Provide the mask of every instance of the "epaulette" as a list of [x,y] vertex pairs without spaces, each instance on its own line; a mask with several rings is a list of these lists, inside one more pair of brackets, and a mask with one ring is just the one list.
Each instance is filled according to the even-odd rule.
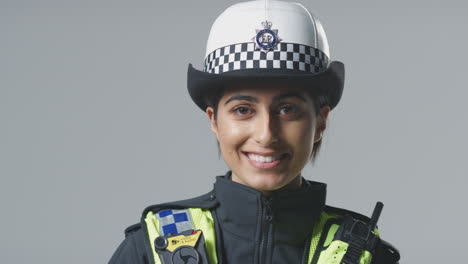
[[332,206],[326,205],[324,211],[331,213],[333,213],[338,215],[341,217],[345,217],[346,215],[350,215],[356,219],[365,222],[369,222],[370,220],[371,219],[367,216],[361,214],[354,211],[349,210]]
[[141,223],[137,223],[135,224],[134,224],[126,228],[124,232],[126,238],[130,233],[132,233],[138,231],[140,228],[141,230]]
[[176,209],[195,208],[210,209],[214,208],[219,205],[213,190],[212,191],[194,198],[159,204],[152,205],[145,208],[142,214],[142,219],[144,219],[148,213],[148,212],[153,211],[151,212],[156,212],[160,211],[164,209]]
[[393,245],[386,241],[382,239],[380,239],[380,243],[376,249],[375,256],[373,259],[372,264],[398,264],[400,259],[400,254],[398,250]]

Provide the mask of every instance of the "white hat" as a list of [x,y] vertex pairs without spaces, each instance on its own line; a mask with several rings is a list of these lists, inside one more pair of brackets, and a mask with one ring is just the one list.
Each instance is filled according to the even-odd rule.
[[224,85],[235,81],[274,80],[305,84],[311,91],[323,94],[328,98],[328,103],[332,109],[337,105],[341,97],[344,83],[344,64],[336,61],[330,62],[330,55],[327,38],[320,22],[302,4],[280,1],[261,0],[235,4],[224,11],[213,24],[208,38],[205,58],[202,71],[195,70],[190,63],[188,71],[188,90],[193,100],[203,111],[211,104],[210,99],[214,93],[221,91]]

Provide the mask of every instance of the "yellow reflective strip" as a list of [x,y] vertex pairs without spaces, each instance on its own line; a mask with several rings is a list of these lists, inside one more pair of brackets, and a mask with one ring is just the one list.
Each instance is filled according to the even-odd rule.
[[217,259],[216,246],[216,239],[214,223],[213,218],[209,209],[189,208],[195,230],[199,230],[198,229],[202,230],[205,241],[205,245],[209,259],[209,263],[214,264],[218,263]]
[[375,228],[374,231],[375,234],[380,237],[380,234],[377,228]]
[[159,222],[156,218],[154,214],[150,211],[146,216],[145,220],[150,242],[155,264],[161,264],[161,260],[160,260],[159,256],[155,250],[154,243],[155,239],[159,236]]
[[309,251],[308,262],[306,262],[310,264],[312,261],[314,254],[318,247],[318,244],[322,235],[323,229],[326,223],[329,219],[334,218],[338,215],[334,214],[330,214],[326,212],[322,212],[319,218],[319,221],[314,225],[312,237]]
[[328,248],[320,253],[320,257],[317,263],[318,264],[340,264],[344,255],[345,255],[346,251],[348,247],[348,243],[343,242],[338,240],[335,240],[330,244]]
[[362,254],[360,258],[360,264],[370,264],[372,260],[372,256],[370,252],[366,250],[362,253]]
[[[317,263],[318,264],[340,264],[346,252],[349,244],[342,241],[336,240],[331,243],[327,249],[321,252],[320,257]],[[369,251],[365,250],[361,255],[360,259],[359,264],[370,264],[372,259],[372,257]]]
[[330,242],[332,242],[336,232],[338,229],[340,225],[336,224],[332,224],[332,225],[329,230],[325,241],[323,245],[323,247],[326,247],[332,243]]

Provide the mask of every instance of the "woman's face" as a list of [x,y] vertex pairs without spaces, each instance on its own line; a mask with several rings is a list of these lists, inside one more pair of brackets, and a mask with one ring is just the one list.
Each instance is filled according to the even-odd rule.
[[290,87],[284,84],[270,84],[266,85],[252,84],[244,84],[228,87],[218,104],[217,119],[215,120],[212,106],[207,108],[206,112],[211,122],[211,128],[217,137],[224,160],[232,171],[232,180],[259,190],[267,194],[271,191],[279,189],[283,187],[292,189],[300,187],[301,182],[301,172],[309,160],[312,152],[314,142],[320,140],[330,108],[324,106],[318,116],[315,112],[312,99],[300,88]]

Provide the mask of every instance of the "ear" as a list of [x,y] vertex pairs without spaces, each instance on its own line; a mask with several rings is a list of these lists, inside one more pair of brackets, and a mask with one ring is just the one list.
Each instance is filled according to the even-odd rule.
[[321,107],[317,120],[315,137],[314,138],[314,144],[322,139],[322,135],[326,127],[328,116],[331,110],[329,106],[328,105]]
[[210,121],[210,125],[211,129],[218,139],[218,129],[216,120],[214,118],[214,111],[213,107],[209,106],[206,109],[206,113]]

